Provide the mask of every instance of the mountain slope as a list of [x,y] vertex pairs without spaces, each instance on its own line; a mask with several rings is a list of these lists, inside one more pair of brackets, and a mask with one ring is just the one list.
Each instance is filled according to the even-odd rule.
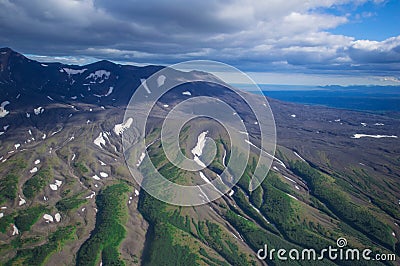
[[[399,254],[400,216],[400,155],[398,138],[371,138],[353,134],[382,135],[400,135],[400,120],[380,115],[285,103],[270,99],[277,126],[278,146],[271,170],[261,186],[253,192],[248,191],[249,180],[260,152],[257,148],[258,132],[247,109],[229,92],[204,84],[192,84],[177,88],[159,102],[158,111],[168,112],[165,103],[171,108],[188,96],[181,93],[189,89],[192,96],[205,95],[222,98],[237,108],[250,132],[250,141],[254,144],[245,174],[232,191],[212,203],[196,207],[179,207],[160,202],[141,190],[130,174],[124,159],[120,133],[117,125],[123,123],[125,109],[133,91],[141,84],[141,81],[162,68],[157,66],[140,67],[124,66],[105,61],[83,66],[73,66],[56,63],[41,63],[30,60],[10,49],[0,49],[0,86],[2,109],[0,121],[0,207],[1,263],[32,265],[95,265],[102,264],[153,265],[173,264],[184,265],[244,265],[281,264],[278,260],[265,262],[257,259],[256,252],[266,244],[272,248],[314,248],[319,250],[330,245],[336,246],[336,238],[345,237],[350,247],[370,248],[375,252]],[[216,178],[230,159],[234,160],[236,153],[229,148],[227,135],[206,119],[193,121],[179,137],[188,157],[200,132],[210,130],[210,134],[217,143],[218,153],[213,162],[203,173],[209,178]],[[150,158],[163,173],[180,183],[200,177],[196,174],[184,172],[171,166],[166,159],[157,136],[160,132],[159,116],[148,121],[154,142],[148,147]],[[176,72],[177,77],[184,78],[195,73]],[[324,260],[325,264],[347,264],[342,262]],[[302,265],[313,264],[306,261],[292,262]]]

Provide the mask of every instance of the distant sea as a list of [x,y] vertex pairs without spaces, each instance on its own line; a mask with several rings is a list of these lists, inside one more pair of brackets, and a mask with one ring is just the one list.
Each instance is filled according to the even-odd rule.
[[337,86],[315,87],[306,88],[299,86],[293,86],[289,88],[286,86],[278,86],[259,85],[265,95],[271,98],[289,102],[313,105],[319,105],[344,109],[365,111],[380,112],[400,112],[400,86],[351,86],[347,87]]

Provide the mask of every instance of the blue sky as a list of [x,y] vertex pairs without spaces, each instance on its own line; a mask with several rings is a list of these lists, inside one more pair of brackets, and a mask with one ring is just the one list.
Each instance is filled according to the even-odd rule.
[[85,64],[101,59],[105,59],[126,64],[171,64],[194,59],[215,60],[230,64],[247,73],[258,83],[301,85],[350,85],[357,84],[400,85],[400,30],[398,26],[400,10],[400,1],[394,0],[210,0],[197,1],[177,0],[130,0],[118,1],[96,0],[0,0],[0,45],[10,47],[38,61],[58,61],[76,64]]
[[400,1],[385,1],[381,3],[368,2],[359,6],[352,6],[351,4],[346,7],[336,9],[326,10],[329,12],[338,15],[344,15],[348,14],[349,22],[345,24],[341,25],[334,29],[330,30],[331,33],[353,36],[357,39],[371,39],[379,41],[382,41],[390,37],[399,35],[400,11]]

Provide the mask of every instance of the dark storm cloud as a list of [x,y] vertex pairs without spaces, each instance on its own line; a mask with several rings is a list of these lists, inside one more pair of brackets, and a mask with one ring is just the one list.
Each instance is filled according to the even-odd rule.
[[356,40],[350,36],[334,35],[326,31],[347,22],[347,18],[314,12],[318,8],[330,7],[343,0],[311,1],[296,0],[278,1],[229,0],[225,1],[189,1],[181,0],[159,1],[151,0],[147,1],[65,0],[0,0],[0,42],[2,46],[9,46],[24,53],[43,55],[57,55],[90,56],[109,60],[160,63],[172,63],[189,59],[206,59],[219,60],[239,66],[244,69],[263,71],[268,70],[316,72],[332,70],[337,71],[362,69],[373,72],[372,65],[381,71],[398,71],[392,64],[400,62],[399,50],[400,38],[398,37],[379,42]]

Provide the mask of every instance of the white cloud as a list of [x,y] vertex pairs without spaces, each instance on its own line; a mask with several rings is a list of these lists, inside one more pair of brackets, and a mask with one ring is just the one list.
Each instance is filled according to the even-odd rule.
[[[189,59],[213,59],[235,64],[239,67],[246,69],[258,68],[262,70],[290,70],[315,72],[318,68],[338,71],[342,69],[371,72],[377,69],[383,70],[397,71],[399,67],[393,66],[393,62],[400,62],[399,48],[400,37],[395,37],[379,42],[372,40],[356,40],[352,37],[328,33],[330,29],[349,22],[349,16],[328,14],[324,9],[350,5],[356,6],[364,4],[368,0],[282,0],[259,1],[255,0],[215,0],[193,1],[180,0],[162,1],[153,0],[116,2],[105,0],[33,0],[29,1],[17,0],[0,0],[0,42],[25,53],[38,54],[46,53],[46,62],[57,56],[70,55],[63,60],[78,63],[90,61],[86,56],[117,61],[159,63],[169,63]],[[365,17],[375,15],[372,13],[360,14]],[[374,0],[375,4],[382,4],[383,0]]]
[[349,54],[351,58],[355,61],[362,63],[400,63],[400,36],[396,36],[382,41],[358,40],[352,42],[349,48]]

